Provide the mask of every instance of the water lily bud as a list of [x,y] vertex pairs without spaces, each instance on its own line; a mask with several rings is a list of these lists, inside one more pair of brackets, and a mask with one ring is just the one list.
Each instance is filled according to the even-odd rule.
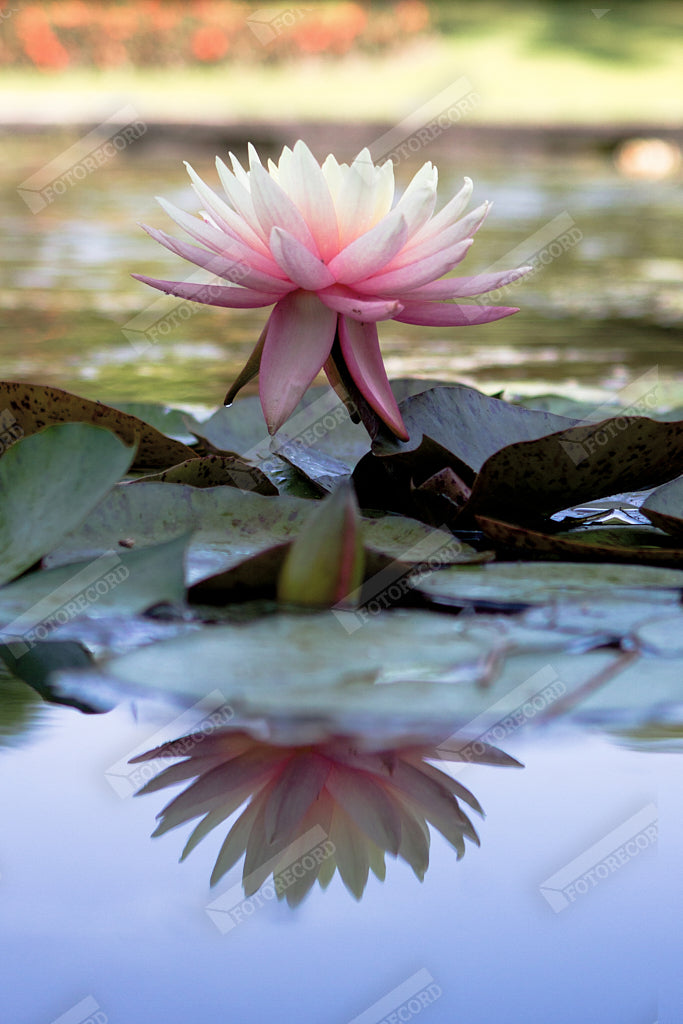
[[360,517],[353,487],[350,481],[338,487],[335,492],[320,503],[289,550],[278,580],[278,601],[310,607],[331,607],[340,603],[354,604],[354,597],[362,584],[365,558],[362,542]]

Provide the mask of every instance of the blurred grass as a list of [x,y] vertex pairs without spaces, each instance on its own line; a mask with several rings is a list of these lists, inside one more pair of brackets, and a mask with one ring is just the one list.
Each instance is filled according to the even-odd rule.
[[285,64],[269,63],[255,54],[255,62],[186,69],[155,69],[77,70],[57,73],[5,70],[0,77],[0,121],[77,121],[105,117],[130,101],[147,121],[218,121],[222,122],[316,120],[399,120],[463,74],[469,78],[480,100],[467,117],[468,123],[560,123],[679,124],[681,119],[681,74],[683,3],[622,3],[598,19],[587,4],[526,2],[518,4],[485,3],[434,4],[433,22],[442,30],[391,53],[373,57],[355,52],[343,58],[312,57]]

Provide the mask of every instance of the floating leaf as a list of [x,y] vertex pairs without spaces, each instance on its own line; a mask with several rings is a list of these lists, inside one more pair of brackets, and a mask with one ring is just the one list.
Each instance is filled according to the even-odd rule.
[[597,528],[550,534],[529,529],[523,526],[503,522],[482,516],[477,516],[477,522],[491,540],[502,547],[549,559],[628,563],[632,564],[675,567],[683,565],[683,549],[676,546],[676,542],[666,534],[647,528]]
[[3,626],[2,633],[20,635],[40,633],[42,637],[65,622],[72,621],[84,615],[98,617],[124,613],[135,614],[163,602],[175,603],[184,600],[183,554],[189,540],[188,533],[169,542],[137,550],[122,550],[106,552],[88,561],[30,573],[0,589],[0,622]]
[[155,468],[174,465],[194,456],[192,449],[178,441],[167,437],[152,426],[132,415],[109,406],[80,397],[59,389],[46,386],[13,382],[0,382],[0,407],[7,411],[6,415],[11,415],[25,437],[51,424],[70,422],[80,422],[106,428],[115,434],[128,445],[137,445],[137,452],[131,468],[138,469]]
[[[365,427],[352,422],[344,405],[330,388],[324,385],[309,388],[290,418],[273,440],[268,433],[258,396],[237,399],[230,407],[219,409],[208,419],[193,427],[194,435],[210,446],[212,450],[238,452],[252,461],[269,460],[274,449],[294,444],[314,449],[319,453],[330,456],[352,467],[369,451],[370,444]],[[410,378],[400,378],[390,383],[398,402],[442,382]]]
[[683,475],[658,488],[642,503],[641,510],[651,521],[654,525],[667,532],[678,536],[683,535]]
[[[269,497],[228,487],[201,489],[181,485],[143,482],[116,486],[77,530],[68,536],[44,561],[48,567],[91,558],[125,544],[139,548],[169,540],[188,531],[194,531],[186,556],[187,582],[192,583],[237,565],[250,556],[294,538],[303,528],[311,509],[311,501],[287,496]],[[448,531],[435,531],[414,520],[392,516],[362,520],[366,546],[407,562],[419,562],[437,550],[443,564],[480,557],[474,550],[456,541]]]
[[629,417],[623,416],[593,424],[573,427],[536,440],[509,445],[490,457],[483,466],[475,482],[466,513],[496,517],[503,513],[507,521],[524,520],[540,515],[549,515],[580,502],[629,490],[641,490],[666,481],[683,469],[683,422],[661,423],[645,417]]
[[452,454],[465,466],[477,473],[487,458],[511,443],[535,439],[572,425],[572,420],[549,413],[526,409],[486,395],[473,388],[461,384],[432,388],[402,401],[399,407],[410,438],[409,442],[402,442],[392,436],[383,435],[374,442],[372,450],[375,455],[400,455],[419,449],[423,437],[427,437]]
[[[333,613],[282,615],[236,626],[216,626],[173,640],[154,644],[104,663],[101,680],[138,692],[166,692],[191,703],[217,688],[237,713],[355,714],[367,712],[387,713],[413,722],[441,716],[446,710],[479,705],[475,687],[443,684],[457,670],[460,678],[479,682],[490,675],[489,657],[497,642],[495,633],[470,639],[459,630],[453,618],[432,613],[406,611],[371,618],[351,637]],[[71,674],[60,679],[59,688],[63,694],[85,696],[97,684],[94,677],[82,678]]]
[[598,596],[642,600],[662,592],[672,600],[678,600],[683,586],[683,570],[640,566],[624,566],[608,564],[576,564],[569,562],[505,562],[479,566],[467,566],[441,569],[420,582],[419,589],[430,597],[462,605],[472,604],[482,606],[498,604],[520,608],[529,605],[543,605],[553,602]]
[[137,484],[143,481],[153,482],[180,483],[203,488],[225,485],[267,495],[277,495],[277,489],[260,470],[236,456],[210,455],[202,457],[196,457],[156,474],[147,476],[130,483]]
[[[362,505],[379,504],[429,521],[465,525],[476,513],[510,521],[532,521],[580,502],[626,490],[642,489],[660,484],[683,469],[683,422],[660,422],[644,417],[619,416],[596,423],[573,425],[573,421],[492,399],[471,389],[460,386],[434,389],[402,402],[401,411],[412,438],[406,443],[384,436],[373,444],[373,453],[362,460],[353,473]],[[434,480],[446,468],[456,476],[434,488]]]
[[191,414],[182,410],[159,403],[147,402],[117,402],[114,408],[138,418],[168,437],[187,445],[196,444],[196,438],[192,432],[192,427],[197,426],[199,421]]
[[91,713],[99,709],[75,695],[71,697],[63,697],[51,686],[51,677],[54,673],[68,669],[89,668],[93,663],[92,657],[84,646],[72,641],[49,641],[39,643],[24,653],[17,657],[11,645],[0,644],[0,659],[16,677],[27,683],[45,699],[55,703],[60,703],[72,706],[85,713]]
[[562,647],[521,649],[492,627],[486,630],[434,613],[399,611],[370,618],[358,632],[348,636],[332,614],[281,616],[237,626],[217,626],[144,647],[104,663],[100,671],[62,673],[52,681],[63,698],[76,697],[98,707],[103,695],[164,695],[188,705],[216,690],[236,714],[248,716],[290,716],[327,721],[334,729],[381,727],[420,729],[429,725],[444,730],[449,747],[458,746],[462,760],[475,760],[476,744],[505,745],[506,736],[556,717],[614,725],[653,719],[653,703],[664,717],[681,705],[682,657],[643,658],[636,652],[593,651],[573,654]]
[[339,483],[350,478],[351,468],[345,463],[331,456],[307,447],[298,443],[290,443],[276,449],[275,454],[287,462],[306,478],[320,494],[332,492]]
[[67,423],[53,426],[18,441],[0,458],[0,583],[13,579],[57,545],[67,533],[77,527],[101,499],[127,471],[134,456],[134,449],[126,445],[108,430],[82,423]]

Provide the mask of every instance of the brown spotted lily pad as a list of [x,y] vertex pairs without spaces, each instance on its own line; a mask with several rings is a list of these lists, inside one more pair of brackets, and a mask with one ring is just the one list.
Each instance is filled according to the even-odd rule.
[[[136,416],[97,402],[92,401],[56,388],[34,384],[0,381],[0,406],[3,410],[2,431],[15,439],[33,434],[45,427],[56,423],[81,422],[105,428],[115,434],[127,445],[137,444],[137,453],[131,469],[145,469],[171,466],[194,457],[193,450],[181,442],[168,437]],[[9,445],[1,444],[0,452]]]
[[362,505],[388,507],[431,523],[469,526],[476,514],[507,522],[537,523],[540,519],[577,503],[628,490],[637,490],[656,486],[683,472],[683,421],[661,422],[646,417],[618,416],[595,423],[579,424],[563,417],[510,404],[462,386],[434,388],[399,404],[412,439],[406,443],[383,437],[373,445],[373,452],[360,461],[353,475]]
[[641,510],[655,526],[672,534],[679,536],[683,535],[683,477],[679,477],[656,489],[641,505]]
[[555,533],[546,533],[509,523],[477,515],[477,523],[494,545],[508,551],[523,553],[525,557],[538,558],[562,561],[575,561],[660,566],[675,568],[683,567],[683,547],[673,538],[657,530],[648,528],[613,528],[607,527]]
[[224,485],[230,486],[264,495],[276,495],[279,491],[260,470],[236,456],[218,455],[210,455],[202,457],[193,458],[156,474],[146,476],[130,483],[134,484],[146,481],[187,484],[191,486],[205,488]]

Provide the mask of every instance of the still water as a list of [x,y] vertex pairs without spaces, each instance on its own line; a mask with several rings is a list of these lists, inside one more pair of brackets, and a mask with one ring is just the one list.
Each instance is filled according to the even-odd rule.
[[[155,816],[167,802],[163,792],[132,799],[133,785],[114,784],[112,766],[124,762],[168,721],[168,710],[129,704],[99,716],[39,703],[4,681],[0,735],[0,784],[3,812],[0,864],[2,1021],[8,1024],[127,1024],[163,1020],[168,1024],[278,1021],[323,1024],[419,1022],[677,1024],[683,1020],[680,925],[683,893],[680,739],[635,741],[591,729],[519,730],[503,746],[524,768],[472,765],[451,771],[475,794],[487,816],[476,823],[482,846],[469,843],[461,861],[440,834],[432,834],[429,868],[421,884],[403,861],[388,860],[386,881],[371,877],[360,902],[335,878],[324,893],[317,885],[297,909],[269,899],[222,919],[209,906],[241,881],[238,864],[211,890],[208,880],[228,822],[178,864],[188,828],[151,840]],[[441,168],[441,197],[448,198],[466,172],[475,179],[475,199],[495,202],[462,273],[527,261],[551,246],[556,232],[574,230],[575,244],[539,262],[538,274],[497,300],[523,309],[508,321],[462,331],[383,324],[381,335],[390,376],[435,376],[511,393],[560,391],[578,398],[614,392],[656,367],[661,406],[683,404],[680,186],[674,182],[634,182],[619,177],[608,157],[509,164],[504,156]],[[16,188],[74,140],[48,136],[5,139],[0,174],[0,354],[5,378],[47,383],[106,401],[162,401],[188,407],[216,405],[259,334],[264,311],[182,310],[129,278],[132,271],[170,278],[186,276],[186,267],[155,245],[136,225],[141,220],[170,230],[153,194],[195,209],[181,157],[213,182],[210,153],[136,146],[33,214]],[[141,342],[135,335],[141,317],[165,327]]]
[[[256,1022],[271,1020],[309,1024],[372,1024],[418,1019],[426,1024],[461,1020],[474,1023],[538,1021],[560,1024],[594,1021],[618,1024],[676,1024],[681,1020],[680,939],[682,821],[680,812],[681,764],[679,752],[633,749],[594,733],[552,732],[511,737],[506,746],[525,765],[523,769],[468,765],[455,774],[481,802],[487,818],[477,823],[482,846],[469,845],[461,861],[440,836],[433,837],[429,870],[421,884],[403,862],[388,858],[386,881],[371,879],[359,903],[335,879],[324,893],[316,885],[296,910],[268,898],[238,903],[239,869],[233,868],[212,891],[207,881],[227,826],[206,838],[182,865],[177,862],[188,829],[150,840],[154,817],[167,800],[159,793],[132,800],[135,778],[122,779],[113,767],[153,736],[158,720],[136,721],[128,706],[103,715],[86,717],[70,709],[45,708],[18,743],[0,756],[4,828],[2,842],[3,1019],[14,1024],[51,1024],[80,1003],[110,1022]],[[82,1008],[63,1020],[77,1024],[90,1017]]]

